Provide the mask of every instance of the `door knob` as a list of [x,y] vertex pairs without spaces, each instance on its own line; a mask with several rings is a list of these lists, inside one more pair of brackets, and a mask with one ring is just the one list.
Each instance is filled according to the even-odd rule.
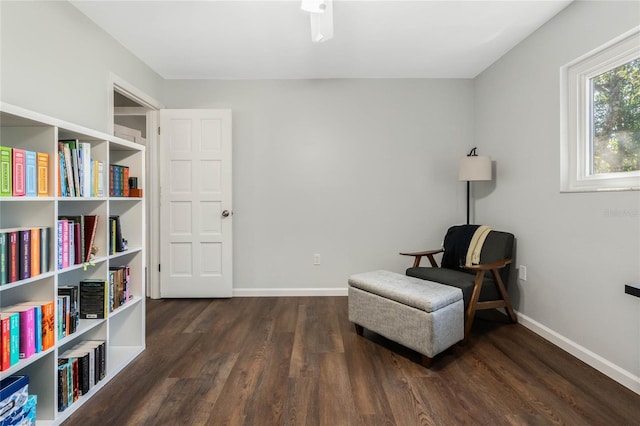
[[229,210],[224,210],[221,215],[225,218],[229,216],[230,214]]

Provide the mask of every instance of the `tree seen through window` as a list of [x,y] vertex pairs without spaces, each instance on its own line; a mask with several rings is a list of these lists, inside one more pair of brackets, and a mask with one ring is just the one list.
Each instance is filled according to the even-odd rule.
[[627,172],[640,170],[640,57],[610,70],[595,77],[591,78],[592,100],[592,130],[591,134],[592,158],[591,172],[595,174]]

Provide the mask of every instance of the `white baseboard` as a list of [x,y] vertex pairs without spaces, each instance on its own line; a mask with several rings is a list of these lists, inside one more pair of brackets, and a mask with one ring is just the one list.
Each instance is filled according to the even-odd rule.
[[539,335],[582,361],[636,393],[640,394],[640,377],[633,374],[565,337],[521,313],[517,313],[519,323],[533,332]]
[[341,288],[258,288],[233,288],[233,297],[285,297],[308,296],[347,296],[347,287]]

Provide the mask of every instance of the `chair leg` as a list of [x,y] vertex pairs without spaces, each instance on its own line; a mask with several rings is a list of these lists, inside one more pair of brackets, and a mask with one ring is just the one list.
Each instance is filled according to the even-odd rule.
[[465,341],[468,338],[473,322],[476,310],[476,306],[478,301],[484,277],[484,271],[481,270],[477,272],[475,277],[474,286],[471,298],[469,302],[465,316],[465,322],[464,337]]
[[491,271],[498,290],[500,293],[505,303],[504,308],[509,318],[512,323],[517,323],[517,316],[514,311],[513,307],[508,294],[505,288],[502,280],[499,274],[496,270],[492,269]]

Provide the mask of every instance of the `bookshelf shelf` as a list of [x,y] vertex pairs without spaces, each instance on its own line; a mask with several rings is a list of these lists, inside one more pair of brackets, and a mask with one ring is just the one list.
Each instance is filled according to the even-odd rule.
[[[52,347],[20,360],[0,373],[0,378],[16,375],[29,375],[29,393],[37,395],[37,425],[59,425],[89,399],[145,349],[145,246],[145,203],[143,197],[109,197],[109,164],[117,164],[129,168],[132,176],[138,177],[138,187],[144,190],[145,146],[120,138],[0,102],[0,146],[44,153],[48,156],[47,170],[44,180],[47,191],[32,197],[0,196],[0,232],[15,228],[50,228],[48,244],[43,244],[40,250],[47,250],[49,262],[47,268],[38,275],[0,285],[0,312],[21,303],[57,302],[58,292],[62,287],[78,285],[81,280],[102,280],[108,284],[113,268],[127,268],[130,299],[112,311],[103,319],[81,319],[76,326],[75,332],[60,338],[58,332],[59,317],[58,310],[54,308],[54,342]],[[58,411],[58,360],[64,353],[87,341],[105,341],[106,372],[104,377],[63,411]],[[58,156],[59,140],[76,140],[80,143],[88,143],[91,158],[107,166],[107,173],[97,174],[102,180],[94,178],[91,196],[83,197],[60,196],[58,178],[61,168]],[[58,240],[57,228],[60,217],[86,217],[98,216],[92,247],[96,249],[95,256],[90,263],[77,263],[63,268],[58,266],[58,254],[63,252]],[[109,217],[116,215],[120,217],[122,237],[128,240],[129,247],[125,252],[109,253],[110,229]],[[94,196],[100,192],[94,190],[99,183],[104,190],[104,195]],[[84,261],[85,253],[81,250],[76,252]]]
[[0,380],[13,375],[18,374],[23,369],[45,357],[55,350],[51,348],[47,350],[36,354],[26,359],[21,360],[16,364],[8,369],[0,373]]

